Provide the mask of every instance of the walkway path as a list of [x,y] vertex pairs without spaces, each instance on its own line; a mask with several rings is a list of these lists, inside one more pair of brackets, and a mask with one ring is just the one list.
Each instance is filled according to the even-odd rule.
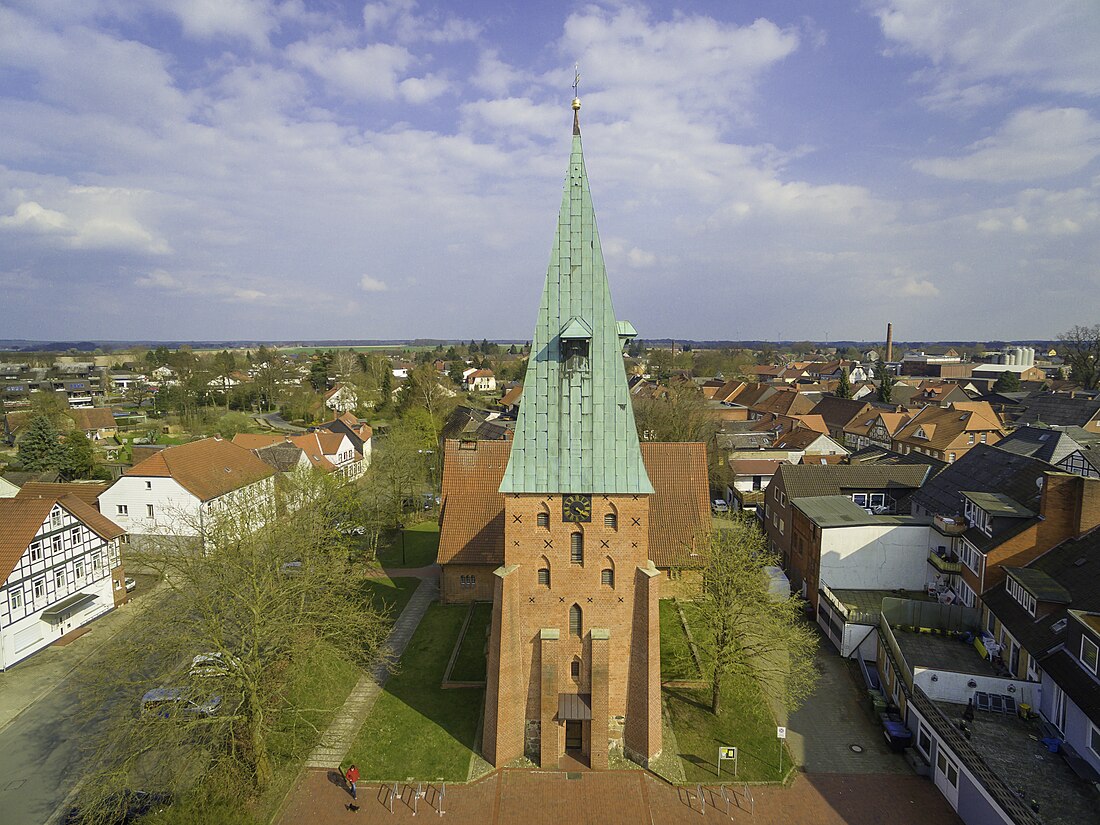
[[[337,768],[352,746],[355,738],[389,677],[389,663],[398,659],[404,651],[431,602],[438,598],[438,579],[424,575],[417,589],[397,620],[388,638],[386,658],[361,677],[306,762],[306,768]],[[417,571],[395,570],[393,574],[411,575]]]

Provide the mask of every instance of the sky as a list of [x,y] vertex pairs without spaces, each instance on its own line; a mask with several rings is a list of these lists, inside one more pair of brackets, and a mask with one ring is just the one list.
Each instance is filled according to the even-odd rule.
[[271,0],[0,0],[0,338],[144,340],[530,338],[546,271],[570,150],[574,67],[579,64],[585,158],[617,315],[651,338],[877,340],[891,320],[898,340],[1040,339],[1100,319],[1100,6],[1096,0],[769,0],[686,0],[678,3]]

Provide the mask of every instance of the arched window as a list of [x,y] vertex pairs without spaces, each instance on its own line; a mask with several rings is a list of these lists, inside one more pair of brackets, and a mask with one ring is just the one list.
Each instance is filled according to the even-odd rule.
[[611,529],[617,529],[617,516],[614,512],[610,512],[604,515],[604,526]]
[[537,573],[537,580],[539,585],[549,588],[551,584],[551,577],[549,560],[545,557],[540,558],[540,564]]
[[569,631],[571,635],[578,637],[582,637],[582,610],[578,604],[573,604],[570,609],[569,616]]
[[610,557],[606,557],[603,568],[601,572],[601,583],[603,586],[614,587],[615,579],[614,562]]
[[571,678],[576,681],[580,681],[581,669],[581,662],[579,657],[574,657],[571,662],[570,669]]
[[537,514],[536,523],[538,527],[548,528],[550,521],[549,511],[542,511]]
[[571,534],[570,558],[571,562],[577,564],[583,564],[584,558],[584,540],[582,532],[575,532]]

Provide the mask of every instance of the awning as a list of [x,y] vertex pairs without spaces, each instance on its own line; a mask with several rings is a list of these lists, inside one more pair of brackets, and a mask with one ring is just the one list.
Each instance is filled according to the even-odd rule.
[[78,609],[93,601],[98,597],[94,594],[78,593],[66,598],[45,610],[40,615],[41,618],[47,620],[55,620],[63,613]]
[[573,694],[559,693],[558,720],[591,720],[592,716],[590,694]]

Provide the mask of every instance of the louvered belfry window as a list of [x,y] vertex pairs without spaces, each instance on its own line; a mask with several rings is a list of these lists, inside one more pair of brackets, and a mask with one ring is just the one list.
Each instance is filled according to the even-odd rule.
[[571,535],[571,562],[577,564],[583,564],[584,557],[583,534],[579,532],[576,532]]
[[570,607],[569,619],[570,629],[570,634],[578,637],[582,637],[582,611],[579,605],[575,604]]

